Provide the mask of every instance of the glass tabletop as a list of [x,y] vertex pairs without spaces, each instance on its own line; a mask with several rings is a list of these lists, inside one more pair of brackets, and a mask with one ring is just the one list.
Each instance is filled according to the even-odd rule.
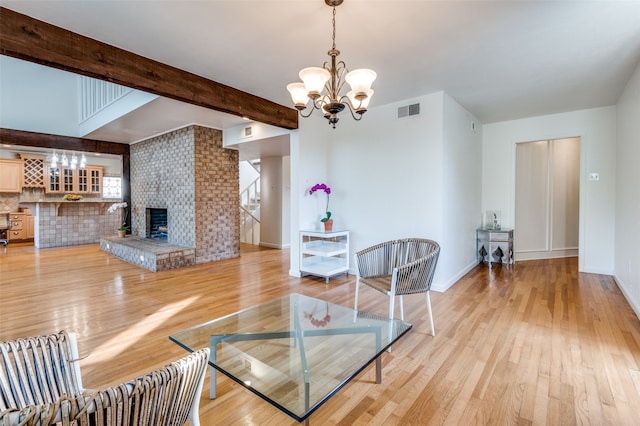
[[[410,324],[359,311],[314,298],[294,293],[182,331],[169,336],[171,340],[189,351],[195,351],[208,346],[211,350],[209,364],[221,372],[299,421],[303,421],[314,411],[367,366],[378,358],[378,382],[380,373],[380,355],[411,328]],[[212,371],[211,392],[215,397],[215,372]]]

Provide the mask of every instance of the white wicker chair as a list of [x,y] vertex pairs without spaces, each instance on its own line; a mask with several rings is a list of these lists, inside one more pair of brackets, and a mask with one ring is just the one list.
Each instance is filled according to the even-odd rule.
[[390,297],[389,318],[394,318],[395,295],[400,297],[400,318],[404,321],[404,314],[402,296],[410,294],[425,293],[427,306],[431,327],[431,334],[435,336],[435,330],[429,292],[433,279],[440,250],[440,246],[434,241],[426,239],[410,238],[384,242],[362,250],[356,253],[357,273],[355,300],[355,307],[357,311],[360,284],[364,284],[385,294]]
[[75,334],[62,331],[60,333],[41,336],[22,338],[10,341],[0,342],[0,402],[0,413],[12,407],[20,409],[27,406],[53,403],[64,397],[74,398],[82,395],[84,391],[80,372],[77,339]]
[[[11,425],[41,426],[59,424],[65,425],[126,426],[173,426],[184,425],[188,419],[191,426],[199,426],[199,402],[209,356],[209,349],[205,348],[143,376],[116,386],[86,394],[58,393],[58,397],[52,401],[36,402],[39,398],[31,398],[26,405],[8,405],[4,402],[0,414],[0,426]],[[36,382],[56,382],[56,374],[50,375],[32,374],[30,380],[24,370],[18,373],[12,368],[10,372],[2,369],[2,378],[12,376],[11,382],[7,381],[2,383],[2,401],[6,401],[5,394],[23,393],[11,389],[27,384],[29,389],[43,387]],[[19,375],[26,376],[23,380],[16,380]],[[3,342],[3,346],[10,342]]]

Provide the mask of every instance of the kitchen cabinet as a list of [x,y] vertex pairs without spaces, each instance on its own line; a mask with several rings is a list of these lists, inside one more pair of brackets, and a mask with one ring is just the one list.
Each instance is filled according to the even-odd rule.
[[319,231],[300,231],[300,270],[301,276],[310,275],[324,277],[328,285],[329,278],[336,275],[344,272],[348,273],[349,267],[349,230],[327,232]]
[[0,159],[0,192],[5,192],[18,193],[22,192],[22,160],[6,159]]
[[25,210],[24,212],[13,212],[9,214],[9,218],[11,225],[7,232],[8,241],[26,240],[30,240],[34,239],[34,233],[35,217],[31,215],[29,210]]
[[31,215],[25,215],[25,238],[28,239],[34,239],[35,234],[34,230],[35,226],[35,217]]
[[20,240],[26,239],[26,230],[24,224],[25,217],[25,213],[19,212],[13,212],[15,213],[10,213],[9,218],[11,225],[7,233],[9,241]]
[[96,166],[88,166],[84,168],[56,167],[46,166],[46,181],[45,192],[52,193],[102,194],[102,182],[103,168]]
[[45,188],[44,169],[44,165],[47,157],[41,155],[21,153],[20,156],[23,162],[23,188]]
[[84,169],[78,169],[76,170],[77,176],[77,187],[76,185],[77,191],[75,192],[82,193],[88,193],[90,188],[88,174],[89,174],[87,168],[82,168]]
[[56,193],[63,192],[61,185],[60,174],[62,169],[58,167],[51,167],[47,166],[46,169],[46,179],[45,192],[50,193]]
[[100,167],[89,167],[89,166],[85,169],[87,177],[87,183],[88,187],[87,188],[89,193],[100,194],[102,193],[102,181],[103,169]]

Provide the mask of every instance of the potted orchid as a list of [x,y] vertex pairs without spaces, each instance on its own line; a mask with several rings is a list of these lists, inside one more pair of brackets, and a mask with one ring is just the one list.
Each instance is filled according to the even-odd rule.
[[128,203],[122,202],[120,203],[114,203],[109,207],[108,212],[113,214],[117,209],[123,208],[122,223],[117,229],[119,237],[125,237],[126,233],[130,227],[126,225],[127,212],[126,208]]
[[331,218],[332,213],[329,210],[329,202],[330,200],[331,188],[322,182],[321,184],[314,185],[309,191],[309,194],[312,195],[318,191],[325,191],[327,199],[326,204],[325,213],[325,217],[320,220],[324,225],[325,231],[329,233],[332,229],[333,221]]

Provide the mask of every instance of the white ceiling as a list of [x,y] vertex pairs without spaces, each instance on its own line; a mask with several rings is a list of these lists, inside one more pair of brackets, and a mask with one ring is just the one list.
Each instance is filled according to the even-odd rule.
[[[494,122],[615,104],[640,59],[640,1],[508,1],[346,0],[337,10],[336,45],[349,69],[372,67],[378,74],[370,107],[391,103],[438,91],[445,91],[484,123]],[[285,85],[298,80],[297,71],[306,66],[321,66],[331,45],[331,9],[321,0],[286,0],[132,1],[76,0],[16,1],[0,0],[0,5],[92,38],[191,72],[287,106],[292,105]],[[145,130],[133,128],[140,119],[114,124],[95,138],[117,140],[114,132],[132,131],[137,139]],[[237,124],[236,117],[218,118],[223,126]],[[171,115],[171,102],[163,102],[162,108]],[[142,113],[149,118],[162,113]]]

